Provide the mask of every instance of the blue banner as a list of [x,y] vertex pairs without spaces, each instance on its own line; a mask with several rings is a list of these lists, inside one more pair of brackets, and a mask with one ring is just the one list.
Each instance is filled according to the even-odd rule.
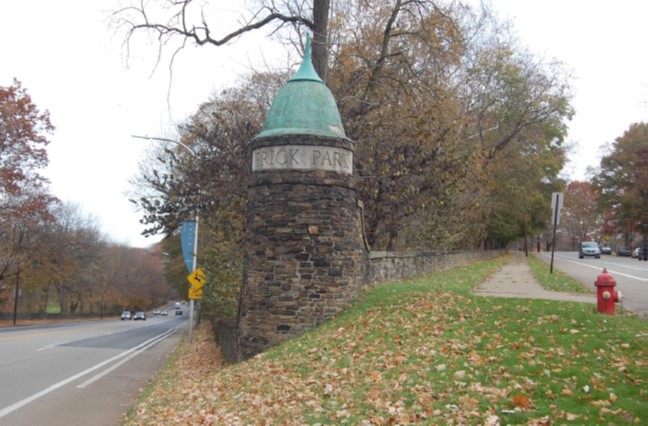
[[193,272],[194,245],[196,234],[196,221],[184,221],[181,225],[181,245],[183,256],[187,269],[189,273]]

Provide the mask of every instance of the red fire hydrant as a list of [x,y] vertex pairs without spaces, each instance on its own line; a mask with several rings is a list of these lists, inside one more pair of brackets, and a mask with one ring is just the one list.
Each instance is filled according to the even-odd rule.
[[607,269],[604,268],[601,274],[596,278],[595,285],[597,288],[597,298],[598,312],[611,315],[615,315],[615,303],[619,302],[622,298],[621,292],[617,292],[614,288],[616,286],[616,282],[612,276],[608,273]]

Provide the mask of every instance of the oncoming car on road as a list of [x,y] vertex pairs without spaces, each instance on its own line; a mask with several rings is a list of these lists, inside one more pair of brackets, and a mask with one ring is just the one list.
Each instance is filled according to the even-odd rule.
[[143,311],[140,311],[136,312],[135,317],[134,315],[134,320],[146,320],[146,315]]
[[132,320],[132,316],[130,311],[124,311],[121,315],[121,320]]
[[582,259],[585,257],[590,256],[598,259],[601,255],[601,252],[598,243],[592,241],[589,242],[581,242],[579,246],[579,258]]

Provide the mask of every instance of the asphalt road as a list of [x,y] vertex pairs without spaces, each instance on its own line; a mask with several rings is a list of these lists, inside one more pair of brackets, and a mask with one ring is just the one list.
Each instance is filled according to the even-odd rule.
[[0,328],[0,424],[13,426],[43,424],[50,426],[71,426],[75,425],[112,426],[117,424],[155,372],[163,365],[168,355],[187,329],[187,315],[177,316],[170,310],[170,316],[149,316],[146,321],[122,321],[118,318],[100,321],[39,326]]
[[[600,259],[589,258],[579,259],[577,252],[554,252],[554,268],[563,272],[575,279],[596,290],[594,283],[603,269],[607,269],[617,283],[616,290],[621,292],[623,296],[622,302],[623,306],[636,312],[644,318],[648,318],[648,262],[626,257],[619,257],[612,255],[602,255]],[[539,258],[549,263],[551,258],[551,252],[536,254]]]

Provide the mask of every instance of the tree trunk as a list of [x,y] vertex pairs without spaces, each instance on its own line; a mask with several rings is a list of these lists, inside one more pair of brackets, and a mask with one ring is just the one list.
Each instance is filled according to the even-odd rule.
[[529,243],[527,233],[526,221],[522,226],[522,229],[524,241],[524,248],[525,256],[528,257],[529,253]]
[[67,301],[66,303],[67,298],[65,293],[66,293],[64,288],[57,288],[58,292],[58,296],[60,312],[62,314],[67,313],[66,308],[67,310]]
[[312,56],[313,65],[322,80],[325,82],[327,81],[328,67],[328,24],[330,4],[330,0],[315,0],[313,7],[313,31]]
[[47,308],[49,301],[50,286],[47,284],[42,287],[40,292],[39,311],[41,313],[45,313],[47,310]]
[[397,231],[393,223],[390,227],[387,245],[386,250],[389,251],[394,251],[395,243],[396,239],[398,235]]

